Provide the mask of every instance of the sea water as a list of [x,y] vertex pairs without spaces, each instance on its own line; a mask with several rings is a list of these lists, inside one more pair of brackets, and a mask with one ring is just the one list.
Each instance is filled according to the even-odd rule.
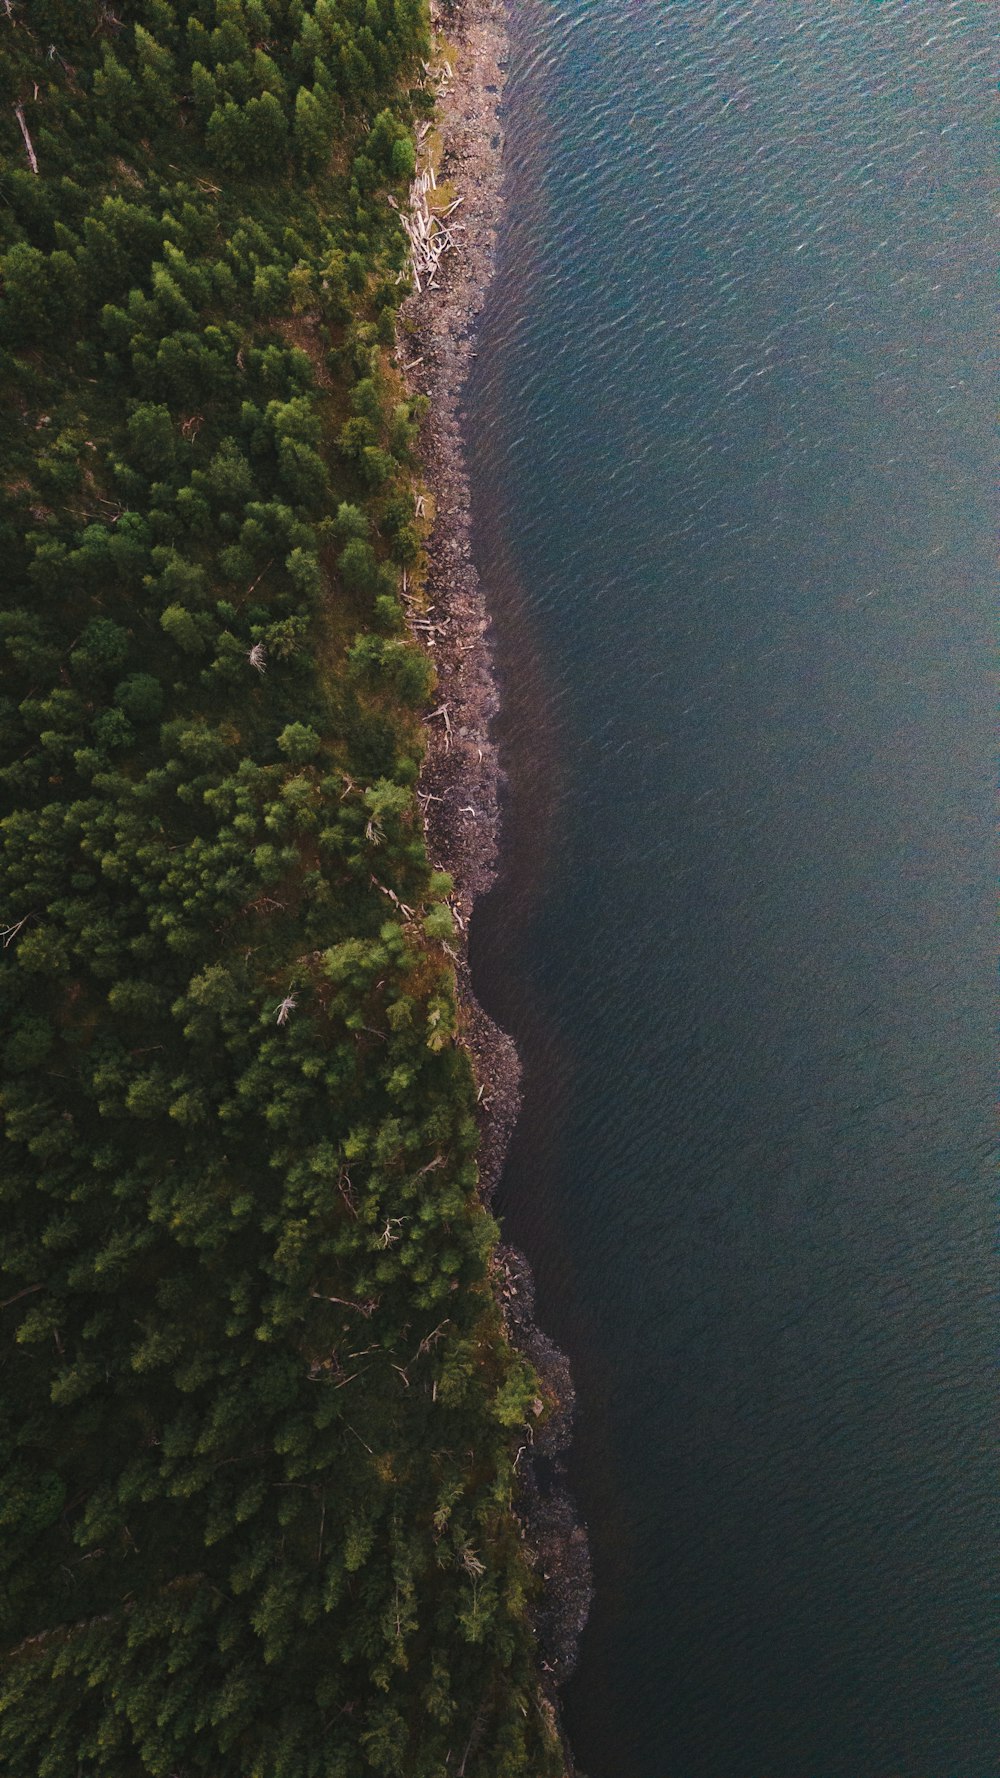
[[467,407],[478,558],[494,612],[509,787],[502,878],[473,921],[474,974],[486,1004],[516,1036],[525,1062],[525,1106],[499,1199],[507,1230],[535,1264],[542,1324],[570,1353],[580,1402],[571,1480],[591,1535],[597,1595],[565,1710],[579,1765],[592,1778],[998,1778],[995,1168],[991,1154],[995,507],[995,8],[978,0],[517,0],[507,101],[509,206]]

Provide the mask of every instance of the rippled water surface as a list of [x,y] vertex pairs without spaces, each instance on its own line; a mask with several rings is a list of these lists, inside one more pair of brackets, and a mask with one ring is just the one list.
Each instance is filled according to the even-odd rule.
[[1000,1771],[993,1167],[990,1157],[993,971],[990,811],[993,741],[995,194],[991,137],[997,8],[967,0],[580,0],[573,6],[518,0],[508,107],[510,209],[468,405],[479,556],[495,606],[511,789],[504,878],[475,919],[474,959],[484,1000],[518,1036],[526,1062],[526,1105],[502,1192],[507,1228],[536,1264],[542,1320],[572,1355],[580,1403],[573,1481],[591,1529],[598,1595],[566,1710],[580,1765],[593,1778],[996,1778]]

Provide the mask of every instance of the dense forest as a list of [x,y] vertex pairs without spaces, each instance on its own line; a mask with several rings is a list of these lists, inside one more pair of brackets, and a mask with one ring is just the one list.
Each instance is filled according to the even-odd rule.
[[533,1583],[512,1505],[515,1453],[540,1405],[537,1379],[506,1343],[490,1283],[495,1228],[476,1197],[474,1082],[456,1033],[447,878],[429,868],[415,791],[432,669],[407,636],[400,575],[420,569],[422,539],[412,495],[419,414],[392,371],[407,249],[395,210],[414,168],[413,123],[431,107],[420,68],[431,50],[423,0],[0,0],[0,334],[2,1115],[0,1769],[6,1778],[544,1778],[561,1770],[525,1607]]

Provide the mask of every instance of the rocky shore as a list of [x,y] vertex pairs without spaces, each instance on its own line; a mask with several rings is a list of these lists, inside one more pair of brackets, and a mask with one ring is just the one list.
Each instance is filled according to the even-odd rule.
[[[432,19],[446,43],[451,76],[442,83],[435,124],[442,144],[435,177],[461,200],[454,250],[443,257],[430,285],[409,298],[403,310],[400,357],[411,387],[431,398],[422,444],[426,480],[434,502],[425,601],[414,632],[432,652],[438,678],[420,786],[430,857],[454,879],[453,907],[459,932],[456,954],[461,1026],[480,1088],[480,1186],[487,1201],[496,1187],[520,1104],[520,1063],[513,1040],[486,1015],[473,993],[467,957],[467,930],[474,902],[494,881],[497,865],[502,774],[491,725],[499,703],[492,661],[488,599],[472,557],[469,488],[459,410],[461,394],[475,349],[475,327],[494,268],[502,199],[503,125],[501,107],[507,56],[507,0],[432,0]],[[574,1515],[565,1482],[565,1455],[571,1436],[573,1391],[567,1359],[536,1326],[531,1271],[523,1256],[506,1246],[497,1254],[496,1289],[511,1338],[537,1368],[554,1408],[518,1462],[523,1486],[519,1506],[531,1559],[545,1583],[536,1618],[543,1675],[551,1692],[571,1674],[590,1603],[591,1579],[586,1533]]]

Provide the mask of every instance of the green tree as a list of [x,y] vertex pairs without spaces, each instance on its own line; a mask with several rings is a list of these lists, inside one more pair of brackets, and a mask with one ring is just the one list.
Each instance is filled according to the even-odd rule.
[[316,173],[330,156],[332,137],[332,122],[329,105],[315,92],[301,85],[296,93],[293,130],[295,148],[299,164],[307,173]]
[[160,475],[172,468],[177,454],[177,441],[169,409],[163,405],[146,403],[137,407],[129,417],[128,428],[134,462],[149,476]]

